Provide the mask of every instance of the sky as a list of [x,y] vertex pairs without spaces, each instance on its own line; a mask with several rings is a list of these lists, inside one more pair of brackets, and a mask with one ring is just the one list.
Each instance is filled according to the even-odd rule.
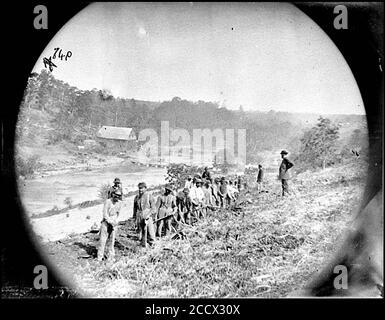
[[52,56],[56,47],[60,47],[63,52],[71,51],[72,55],[67,61],[51,60],[58,66],[51,71],[55,77],[81,89],[90,89],[94,88],[108,90],[116,97],[155,101],[170,100],[174,97],[195,101],[201,100],[216,102],[230,109],[238,109],[241,104],[244,110],[300,112],[323,114],[365,114],[362,98],[350,68],[337,48],[324,32],[307,16],[291,4],[274,3],[95,3],[87,7],[70,20],[55,36],[44,50],[36,63],[33,71],[39,72],[44,69],[43,58]]

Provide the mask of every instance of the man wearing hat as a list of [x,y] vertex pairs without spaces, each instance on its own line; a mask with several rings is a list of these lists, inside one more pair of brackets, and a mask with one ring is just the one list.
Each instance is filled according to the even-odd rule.
[[205,197],[204,192],[202,189],[202,181],[200,178],[196,178],[195,182],[195,186],[192,187],[190,191],[190,196],[192,204],[192,210],[197,213],[198,220],[201,215],[204,217],[203,206],[205,201]]
[[[112,198],[112,194],[115,190],[119,190],[121,193],[122,195],[123,193],[122,186],[121,182],[119,178],[115,178],[114,181],[113,187],[112,185],[108,191],[107,199],[108,198]],[[122,200],[122,199],[123,198],[119,199]]]
[[289,193],[289,188],[288,181],[291,177],[289,170],[291,168],[295,165],[287,159],[288,152],[286,150],[282,150],[280,154],[281,154],[282,161],[280,166],[279,169],[279,175],[278,179],[281,180],[282,184],[282,196],[288,195]]
[[204,206],[207,208],[203,210],[205,213],[206,214],[208,209],[210,208],[210,209],[215,206],[214,201],[214,197],[213,199],[211,184],[210,180],[206,180],[203,185],[202,189],[204,193],[205,199]]
[[152,214],[153,216],[156,212],[156,205],[155,200],[152,194],[148,193],[146,183],[142,182],[138,184],[138,193],[135,197],[133,207],[133,216],[137,223],[140,232],[139,239],[141,242],[143,247],[147,247],[147,243],[151,246],[153,246],[155,242],[155,234],[153,220]]
[[219,186],[220,182],[220,180],[217,176],[214,180],[214,182],[211,186],[213,201],[214,206],[217,206],[217,208],[220,204],[220,199],[218,193]]
[[172,215],[175,213],[177,209],[175,196],[173,195],[173,191],[170,185],[165,186],[165,190],[164,194],[158,197],[156,206],[158,212],[157,219],[160,219],[169,216],[169,217],[161,220],[157,222],[157,229],[156,234],[158,237],[162,237],[163,226],[165,223],[165,234],[168,235],[171,230]]
[[231,179],[227,187],[227,192],[228,198],[227,196],[228,202],[229,206],[230,205],[232,201],[236,201],[236,199],[238,195],[238,190],[234,185],[234,183]]
[[191,224],[191,209],[192,205],[190,195],[189,196],[190,189],[188,188],[184,188],[182,192],[179,192],[176,201],[177,201],[178,213],[180,220],[184,223]]
[[222,177],[220,181],[220,185],[218,189],[218,194],[220,201],[220,205],[222,208],[226,208],[226,204],[228,201],[229,196],[228,195],[227,181],[226,181],[225,177]]
[[116,232],[117,231],[118,219],[122,205],[121,201],[122,194],[120,190],[114,190],[111,195],[112,197],[106,200],[104,204],[103,211],[103,218],[101,222],[99,244],[97,254],[97,259],[101,262],[103,258],[106,244],[109,240],[109,244],[107,252],[107,258],[113,258],[115,254],[114,247]]
[[210,181],[211,183],[212,181],[211,174],[208,169],[208,167],[205,167],[203,173],[202,172],[202,177],[203,181],[205,179]]
[[260,193],[262,192],[264,176],[264,170],[261,163],[260,165],[259,163],[258,167],[257,182],[257,192]]

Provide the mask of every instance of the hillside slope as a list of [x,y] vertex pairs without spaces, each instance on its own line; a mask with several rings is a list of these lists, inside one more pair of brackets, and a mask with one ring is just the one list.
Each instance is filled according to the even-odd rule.
[[337,248],[342,238],[343,231],[348,226],[359,204],[365,181],[365,167],[356,163],[316,172],[306,172],[297,176],[293,183],[295,194],[286,198],[280,197],[280,183],[274,180],[274,175],[267,176],[266,192],[258,195],[253,187],[242,194],[243,203],[240,210],[222,210],[212,213],[203,221],[197,223],[193,226],[180,226],[177,232],[158,241],[154,249],[141,249],[138,242],[130,220],[120,227],[116,243],[117,256],[115,261],[99,262],[94,259],[98,236],[93,233],[72,236],[60,241],[45,244],[44,248],[53,264],[73,283],[80,295],[102,297],[282,297],[304,285],[309,278]]

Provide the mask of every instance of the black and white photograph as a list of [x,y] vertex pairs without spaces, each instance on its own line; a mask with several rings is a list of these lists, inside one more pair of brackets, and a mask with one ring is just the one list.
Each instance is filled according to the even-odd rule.
[[[31,243],[44,261],[31,271],[30,290],[43,292],[51,287],[47,272],[54,273],[70,298],[297,298],[326,297],[383,298],[383,200],[382,185],[383,75],[383,4],[373,3],[348,4],[344,3],[316,4],[329,12],[329,27],[341,37],[351,29],[355,30],[355,12],[370,12],[372,17],[373,47],[358,43],[356,48],[373,52],[373,60],[362,60],[376,85],[369,93],[351,63],[321,26],[296,3],[188,2],[98,2],[87,4],[63,24],[42,47],[27,75],[18,78],[25,85],[15,115],[12,163],[13,173],[3,171],[14,182],[17,207]],[[36,34],[51,26],[50,5],[35,4],[29,24]],[[2,298],[34,298],[27,289],[22,290],[9,281],[5,270],[2,274]],[[154,307],[144,314],[163,314]]]

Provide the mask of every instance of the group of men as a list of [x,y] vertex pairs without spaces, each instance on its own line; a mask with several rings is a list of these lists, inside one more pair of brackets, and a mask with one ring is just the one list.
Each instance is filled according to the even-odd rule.
[[[168,235],[172,228],[173,219],[178,223],[193,224],[192,219],[199,220],[206,217],[207,212],[220,208],[225,208],[236,200],[242,187],[242,179],[240,175],[234,180],[217,177],[213,179],[207,166],[201,175],[188,176],[182,191],[173,190],[172,185],[166,185],[162,194],[156,199],[147,189],[146,182],[138,183],[138,194],[134,197],[133,210],[133,216],[139,240],[143,247],[155,245],[156,237],[160,237],[164,234]],[[122,208],[122,185],[120,179],[116,178],[113,185],[108,192],[108,199],[104,202],[103,213],[103,218],[101,223],[98,253],[98,260],[103,260],[106,243],[109,241],[108,256],[114,256],[114,246],[119,214]],[[286,157],[288,153],[284,149],[281,153],[282,161],[279,170],[279,177],[282,181],[282,196],[289,193],[288,183],[290,177],[288,170],[294,165]],[[257,180],[258,190],[261,191],[264,175],[263,165],[259,165]]]
[[155,237],[161,237],[170,233],[172,228],[172,222],[174,219],[177,223],[192,224],[193,220],[199,220],[204,218],[209,211],[225,207],[235,201],[239,193],[238,189],[234,187],[234,181],[227,181],[224,177],[221,179],[217,178],[213,180],[209,171],[206,167],[202,175],[188,176],[183,190],[179,191],[173,189],[171,185],[166,185],[163,193],[156,200],[152,194],[147,192],[147,186],[143,181],[138,185],[139,191],[134,200],[133,217],[135,221],[139,239],[144,247],[148,245],[152,246],[155,242]]

